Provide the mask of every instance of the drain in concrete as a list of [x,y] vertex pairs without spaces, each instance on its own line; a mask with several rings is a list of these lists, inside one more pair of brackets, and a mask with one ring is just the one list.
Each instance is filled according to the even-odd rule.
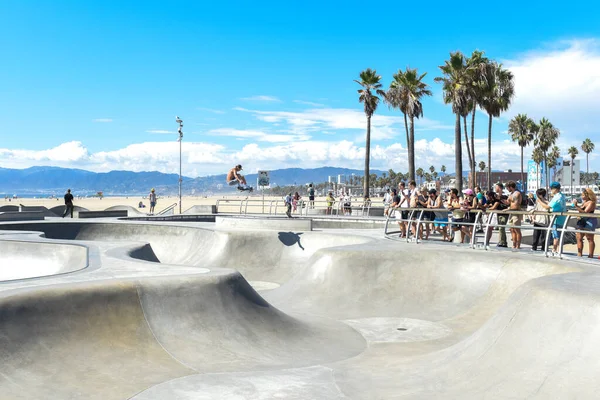
[[370,342],[412,342],[434,340],[450,335],[452,331],[450,328],[440,323],[429,321],[405,318],[387,317],[373,317],[371,318],[350,319],[343,321],[361,333],[366,340]]

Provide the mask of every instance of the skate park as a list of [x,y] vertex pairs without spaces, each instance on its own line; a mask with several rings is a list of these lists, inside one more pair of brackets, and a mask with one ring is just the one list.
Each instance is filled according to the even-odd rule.
[[42,220],[9,221],[0,223],[0,326],[0,398],[204,399],[279,398],[301,399],[528,398],[593,398],[597,390],[598,350],[596,335],[600,295],[600,277],[595,264],[580,262],[566,255],[563,259],[437,242],[415,243],[385,235],[382,217],[356,216],[299,216],[295,218],[247,213],[152,217],[73,219],[46,217]]

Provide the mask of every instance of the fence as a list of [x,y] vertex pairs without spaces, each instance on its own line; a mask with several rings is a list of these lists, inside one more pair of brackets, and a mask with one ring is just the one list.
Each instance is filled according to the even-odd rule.
[[[550,239],[553,229],[559,233],[559,241],[557,249],[557,256],[562,259],[566,233],[578,233],[586,235],[600,235],[598,230],[593,231],[569,228],[569,222],[575,218],[600,218],[600,214],[590,214],[570,212],[557,213],[504,210],[470,210],[469,213],[475,213],[474,222],[463,221],[454,223],[449,216],[448,221],[432,221],[422,217],[428,212],[433,212],[450,214],[447,209],[406,208],[402,209],[391,209],[385,224],[384,233],[385,237],[401,233],[401,230],[390,230],[389,224],[393,221],[407,223],[406,242],[422,243],[421,237],[424,224],[444,224],[449,227],[457,226],[461,227],[466,226],[471,228],[469,246],[471,249],[481,248],[488,250],[490,246],[491,236],[491,230],[495,228],[511,229],[517,227],[510,224],[510,217],[516,215],[533,217],[543,215],[547,217],[547,225],[541,226],[520,224],[518,228],[522,230],[540,230],[545,232],[545,241],[543,249],[545,257],[549,256]],[[483,229],[483,242],[478,242],[478,226]],[[555,226],[556,217],[565,217],[562,226]],[[501,224],[498,215],[507,215],[506,223]],[[413,223],[416,228],[414,234],[410,236],[410,228]],[[407,212],[407,217],[403,218],[401,212]]]
[[[285,215],[287,208],[283,199],[275,200],[243,199],[218,199],[216,202],[217,213],[235,213],[244,215],[251,214]],[[358,210],[354,215],[364,216],[369,217],[371,210],[371,202],[357,199],[351,199],[349,206],[344,205],[345,203],[339,200],[334,200],[332,205],[326,200],[315,200],[313,201],[300,199],[297,204],[295,214],[301,216],[308,216],[311,210],[320,211],[324,211],[324,215],[339,216],[345,215],[346,211],[351,209]]]

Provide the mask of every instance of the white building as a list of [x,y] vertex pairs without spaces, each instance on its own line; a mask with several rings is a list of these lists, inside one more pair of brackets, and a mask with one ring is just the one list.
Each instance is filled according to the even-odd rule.
[[577,193],[581,191],[581,189],[585,187],[580,184],[580,160],[577,159],[573,160],[569,158],[562,158],[557,161],[556,173],[554,176],[554,181],[560,182],[563,193],[571,194],[571,187],[573,187],[573,192]]

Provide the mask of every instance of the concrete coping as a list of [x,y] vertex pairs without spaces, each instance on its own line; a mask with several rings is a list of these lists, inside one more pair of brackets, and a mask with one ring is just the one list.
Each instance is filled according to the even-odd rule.
[[36,211],[25,211],[21,212],[15,211],[11,211],[7,212],[0,212],[0,221],[25,221],[40,220],[44,220],[45,218],[44,212]]
[[78,215],[80,219],[81,218],[93,218],[114,217],[128,217],[128,210],[106,210],[104,211],[79,211]]
[[262,217],[236,216],[216,216],[216,226],[226,228],[234,228],[252,230],[274,230],[297,231],[312,231],[312,219],[307,219],[280,217],[274,217],[270,218]]

